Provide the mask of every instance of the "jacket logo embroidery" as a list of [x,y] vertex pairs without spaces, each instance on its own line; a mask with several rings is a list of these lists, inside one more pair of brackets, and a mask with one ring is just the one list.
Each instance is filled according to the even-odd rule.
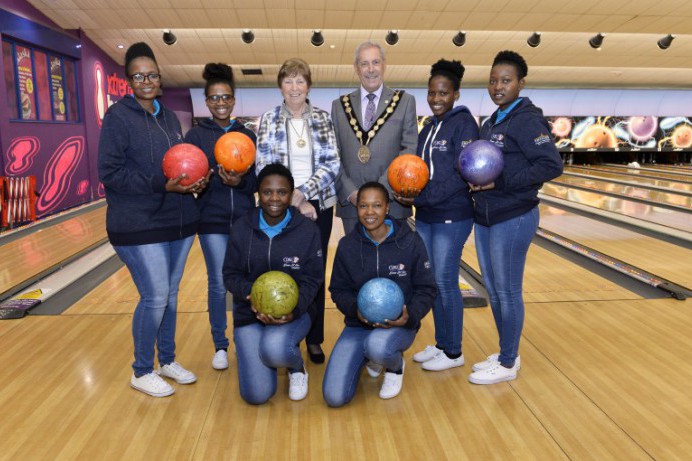
[[283,267],[292,269],[293,270],[301,270],[300,259],[297,255],[292,257],[284,257],[283,260]]
[[538,137],[534,138],[534,142],[536,146],[539,146],[543,144],[550,143],[550,137],[546,134],[540,134]]
[[406,270],[406,266],[404,264],[400,263],[400,264],[389,265],[388,267],[389,273],[388,275],[395,275],[401,277],[405,277],[408,275]]

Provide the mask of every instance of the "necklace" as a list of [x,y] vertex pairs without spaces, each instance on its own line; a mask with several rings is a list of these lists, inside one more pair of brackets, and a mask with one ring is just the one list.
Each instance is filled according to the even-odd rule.
[[307,144],[307,143],[303,138],[303,137],[305,130],[305,125],[304,120],[300,119],[301,123],[301,131],[299,134],[298,131],[295,127],[293,121],[295,119],[291,119],[290,121],[289,119],[289,124],[298,137],[296,144],[299,148],[304,148]]

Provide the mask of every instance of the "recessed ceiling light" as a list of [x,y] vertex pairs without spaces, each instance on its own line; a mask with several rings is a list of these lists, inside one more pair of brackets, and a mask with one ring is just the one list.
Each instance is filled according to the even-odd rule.
[[124,49],[124,45],[120,44],[118,44],[117,47],[119,49]]

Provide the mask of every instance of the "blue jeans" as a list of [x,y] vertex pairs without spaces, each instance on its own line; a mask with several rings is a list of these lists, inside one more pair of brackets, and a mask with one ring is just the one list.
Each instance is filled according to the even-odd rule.
[[185,265],[194,237],[190,236],[184,239],[152,244],[114,247],[115,251],[128,268],[139,293],[140,299],[133,314],[132,331],[134,342],[134,358],[133,369],[137,377],[153,372],[155,346],[158,350],[158,358],[161,365],[169,364],[175,360],[175,339],[178,291]]
[[350,402],[354,397],[362,368],[368,360],[381,365],[391,371],[398,371],[402,369],[403,363],[403,352],[409,348],[414,340],[418,331],[399,327],[395,327],[387,329],[377,328],[370,330],[363,328],[346,326],[338,339],[330,356],[323,381],[323,396],[329,407],[340,407]]
[[524,214],[497,224],[487,227],[476,224],[474,232],[477,254],[486,290],[487,290],[500,341],[500,363],[504,366],[512,366],[517,356],[524,320],[524,304],[522,294],[523,276],[528,249],[537,230],[539,221],[539,212],[537,207]]
[[291,371],[303,371],[304,364],[299,345],[310,329],[311,323],[309,315],[303,314],[297,320],[281,325],[267,325],[256,323],[234,328],[234,341],[236,350],[240,395],[247,403],[257,405],[265,403],[275,394],[277,385],[277,368],[287,368]]
[[216,349],[227,349],[229,345],[229,341],[226,336],[227,323],[226,304],[226,289],[224,285],[222,274],[222,269],[229,237],[227,234],[199,234],[199,239],[207,268],[208,288],[208,308],[209,320],[211,327],[212,338]]
[[437,287],[439,291],[433,306],[436,346],[451,355],[460,355],[462,351],[463,309],[462,295],[459,286],[459,263],[461,258],[463,247],[471,231],[473,224],[473,218],[449,223],[426,223],[416,219],[416,230],[423,240],[431,262]]

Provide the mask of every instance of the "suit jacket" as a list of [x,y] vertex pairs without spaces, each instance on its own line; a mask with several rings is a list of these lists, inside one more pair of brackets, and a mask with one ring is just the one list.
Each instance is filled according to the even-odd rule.
[[[391,192],[387,179],[387,170],[390,163],[396,156],[406,153],[416,154],[418,136],[415,98],[404,92],[395,110],[368,145],[372,155],[368,163],[362,164],[357,156],[358,150],[361,145],[350,126],[347,116],[343,109],[340,98],[333,101],[331,114],[341,159],[341,168],[336,180],[338,203],[336,213],[338,217],[353,218],[357,217],[356,208],[347,200],[350,194],[368,181],[379,181]],[[384,85],[377,109],[377,119],[382,114],[391,101],[394,91]],[[349,94],[351,105],[358,120],[362,124],[361,88]],[[390,216],[400,219],[411,215],[411,208],[404,206],[393,200],[390,206]]]

